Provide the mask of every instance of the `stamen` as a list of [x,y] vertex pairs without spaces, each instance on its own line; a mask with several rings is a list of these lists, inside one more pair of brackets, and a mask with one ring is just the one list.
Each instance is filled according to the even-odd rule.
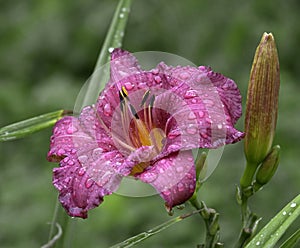
[[152,127],[152,109],[154,105],[155,95],[152,95],[150,101],[148,109],[149,124],[150,127]]
[[148,90],[144,93],[140,106],[141,108],[145,103],[149,96],[150,92],[150,90]]
[[135,109],[132,104],[129,103],[129,105],[132,115],[137,119],[139,119],[139,117]]

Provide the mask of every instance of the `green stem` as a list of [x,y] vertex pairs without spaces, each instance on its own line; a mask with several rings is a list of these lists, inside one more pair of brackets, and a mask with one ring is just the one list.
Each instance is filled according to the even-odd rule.
[[258,165],[256,164],[251,163],[247,162],[245,170],[243,175],[240,181],[240,186],[241,184],[242,189],[244,189],[250,186],[251,186],[253,178],[257,169]]
[[254,234],[257,228],[257,226],[260,220],[257,216],[253,213],[248,205],[248,200],[254,193],[255,192],[253,186],[253,178],[257,169],[258,165],[247,162],[247,164],[243,175],[240,181],[240,190],[238,191],[239,197],[239,203],[241,207],[242,225],[242,229],[241,229],[238,241],[236,245],[236,248],[240,248],[245,247],[245,246],[250,239]]
[[199,203],[196,197],[193,197],[190,201],[191,205],[196,209],[201,211],[199,213],[203,219],[205,223],[206,229],[206,236],[205,243],[204,245],[200,245],[199,247],[208,248],[214,248],[221,247],[224,245],[223,244],[219,242],[220,232],[219,228],[218,219],[219,214],[213,209],[209,208],[208,209],[204,203],[204,202]]

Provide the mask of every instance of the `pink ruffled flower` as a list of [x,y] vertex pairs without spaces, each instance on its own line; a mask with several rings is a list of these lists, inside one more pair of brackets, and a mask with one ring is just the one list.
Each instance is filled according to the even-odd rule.
[[131,176],[153,186],[164,200],[168,209],[185,202],[191,197],[195,189],[196,179],[193,155],[191,149],[196,148],[216,148],[223,145],[236,142],[243,138],[244,134],[235,129],[234,125],[241,115],[241,95],[234,81],[214,72],[210,68],[202,66],[196,67],[184,66],[172,67],[161,63],[154,69],[150,71],[143,71],[138,64],[136,58],[128,52],[116,48],[111,54],[111,76],[110,80],[100,95],[96,104],[84,108],[78,117],[68,116],[58,121],[54,127],[48,157],[49,161],[60,163],[60,167],[54,169],[53,184],[59,191],[59,199],[70,216],[86,218],[88,210],[95,208],[103,201],[103,197],[117,190],[122,178],[126,176]]

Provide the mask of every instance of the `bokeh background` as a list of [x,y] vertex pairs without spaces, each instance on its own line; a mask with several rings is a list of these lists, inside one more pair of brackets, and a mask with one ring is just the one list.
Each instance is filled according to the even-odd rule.
[[[166,1],[152,0],[134,0],[124,41],[124,48],[133,52],[153,50],[177,54],[199,65],[210,65],[213,69],[235,79],[242,93],[244,106],[248,78],[255,49],[264,31],[274,33],[280,55],[281,76],[280,108],[277,132],[275,143],[282,146],[281,164],[273,180],[251,200],[252,207],[259,216],[263,216],[261,227],[300,191],[300,166],[298,161],[300,142],[300,132],[299,101],[300,35],[299,20],[300,2],[296,0],[256,0],[248,1],[170,0]],[[76,98],[82,86],[91,74],[115,8],[117,4],[117,0],[74,0],[70,1],[50,0],[28,0],[0,1],[0,126],[58,109],[73,109]],[[52,219],[57,193],[51,183],[53,163],[46,162],[46,158],[51,130],[47,129],[21,140],[0,143],[0,247],[39,247],[47,241],[50,227],[47,223]],[[62,247],[108,247],[138,233],[149,229],[169,219],[163,205],[163,201],[157,196],[145,198],[129,198],[113,195],[106,198],[101,206],[91,211],[88,220],[70,220],[66,231],[70,238]],[[238,205],[234,202],[235,186],[239,181],[245,162],[243,155],[243,143],[226,146],[219,166],[201,189],[201,199],[220,212],[221,240],[225,242],[227,247],[233,247],[240,226]],[[202,241],[204,236],[204,226],[200,216],[194,216],[143,242],[139,247],[194,247]],[[177,210],[175,216],[192,210],[188,205],[184,211]],[[290,232],[300,227],[299,219],[291,228]],[[59,220],[64,222],[67,218],[63,213]],[[243,129],[242,118],[237,127]]]

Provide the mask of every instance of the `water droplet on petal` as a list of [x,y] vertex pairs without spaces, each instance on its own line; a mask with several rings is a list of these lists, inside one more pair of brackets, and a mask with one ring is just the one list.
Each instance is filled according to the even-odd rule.
[[82,167],[78,170],[78,175],[81,176],[85,174],[85,169],[86,168]]
[[92,178],[88,178],[85,183],[86,188],[88,189],[93,185],[94,181]]
[[176,171],[179,173],[184,171],[182,170],[184,170],[182,166],[178,167],[176,167]]
[[187,160],[191,162],[192,161],[194,160],[193,157],[188,157]]
[[222,129],[223,125],[222,124],[218,124],[217,127],[218,129]]
[[92,154],[92,158],[95,160],[99,159],[99,158],[101,155],[103,151],[103,149],[101,148],[97,148],[93,150]]
[[187,90],[184,96],[185,99],[188,99],[193,98],[197,96],[197,92],[194,90]]
[[191,111],[188,116],[188,119],[191,120],[196,119],[196,116],[193,111]]
[[179,77],[184,80],[188,79],[190,76],[191,75],[187,72],[183,72],[179,74]]
[[184,191],[185,188],[183,183],[178,183],[177,185],[178,191]]
[[124,84],[125,88],[128,90],[130,90],[134,88],[134,85],[132,83],[128,82],[127,82],[125,83]]
[[67,185],[71,180],[71,177],[66,177],[64,180],[64,181]]
[[156,83],[160,83],[162,80],[160,76],[155,76],[154,79]]
[[65,150],[61,148],[57,151],[57,155],[60,156],[64,155],[65,154]]
[[73,160],[70,160],[66,163],[70,166],[71,166],[75,164]]
[[205,99],[204,101],[203,99],[203,103],[207,106],[205,107],[211,107],[215,104],[214,103],[213,101],[209,99]]
[[202,118],[204,117],[205,113],[204,112],[200,110],[198,113],[199,117]]
[[187,133],[190,134],[196,134],[197,132],[197,127],[193,126],[195,125],[189,125],[191,126],[187,127]]
[[106,116],[110,116],[112,113],[111,107],[110,103],[106,103],[104,107],[104,113]]
[[67,134],[73,134],[79,130],[77,128],[73,126],[69,126],[67,130],[66,129]]
[[78,159],[81,164],[83,164],[88,160],[88,156],[84,155],[80,156],[79,155]]
[[171,192],[170,190],[165,190],[167,191],[162,192],[163,195],[168,196],[172,193]]
[[157,174],[152,172],[148,172],[147,174],[146,172],[143,176],[143,181],[147,182],[145,183],[150,183],[154,182],[157,178],[158,176]]

